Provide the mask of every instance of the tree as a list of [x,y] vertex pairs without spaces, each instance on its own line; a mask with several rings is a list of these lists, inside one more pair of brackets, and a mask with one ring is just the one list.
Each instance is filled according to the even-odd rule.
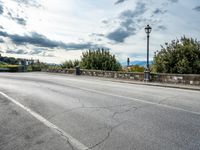
[[62,68],[65,68],[70,69],[74,67],[73,63],[70,59],[69,61],[65,61],[62,65]]
[[67,61],[66,61],[62,64],[62,68],[64,68],[71,69],[76,67],[80,65],[80,61],[78,60],[73,60],[75,61],[69,60]]
[[82,53],[81,61],[80,66],[81,64],[81,68],[86,69],[102,70],[117,71],[121,70],[122,68],[120,63],[116,60],[115,55],[113,55],[107,50],[103,49],[99,49],[97,50],[89,50],[85,52]]
[[131,72],[144,72],[145,68],[142,66],[137,65],[133,65],[131,66],[130,66],[124,69],[124,71]]
[[158,72],[163,73],[171,73],[190,74],[200,74],[200,42],[192,38],[187,38],[184,36],[179,40],[173,40],[170,44],[166,43],[165,42],[165,46],[161,46],[161,50],[158,54],[154,56],[153,68]]
[[0,61],[3,62],[7,63],[8,64],[14,65],[18,65],[18,59],[16,59],[13,57],[4,57],[0,56]]

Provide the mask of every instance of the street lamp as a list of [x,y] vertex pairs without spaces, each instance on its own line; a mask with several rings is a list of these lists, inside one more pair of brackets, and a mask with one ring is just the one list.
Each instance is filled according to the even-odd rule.
[[131,66],[130,65],[130,58],[127,58],[127,67]]
[[149,39],[152,28],[148,25],[145,27],[145,31],[147,34],[147,67],[145,71],[144,78],[145,81],[149,81],[150,79],[150,75],[149,60]]

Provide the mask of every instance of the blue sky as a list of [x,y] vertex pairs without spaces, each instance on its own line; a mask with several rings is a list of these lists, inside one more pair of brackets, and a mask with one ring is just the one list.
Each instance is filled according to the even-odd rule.
[[151,25],[153,29],[151,35],[150,44],[150,55],[152,60],[155,51],[160,49],[160,45],[182,36],[192,37],[200,40],[200,0],[147,0],[149,1],[143,0],[0,0],[0,53],[5,56],[12,56],[22,58],[28,58],[39,59],[46,62],[60,63],[66,60],[73,59],[80,59],[81,53],[87,49],[108,48],[122,62],[126,61],[127,57],[130,57],[132,61],[135,60],[146,60],[146,34],[143,30],[147,24]]

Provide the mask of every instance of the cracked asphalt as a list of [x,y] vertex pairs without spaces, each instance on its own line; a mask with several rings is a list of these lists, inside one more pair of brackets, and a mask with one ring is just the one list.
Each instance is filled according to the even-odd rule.
[[[17,101],[43,117],[86,146],[90,149],[99,150],[181,150],[196,150],[200,149],[200,92],[196,91],[152,86],[138,85],[114,82],[97,78],[93,78],[81,76],[59,75],[44,73],[0,73],[0,91],[15,99]],[[0,96],[0,150],[20,150],[24,149],[37,150],[48,150],[77,149],[73,144],[63,138],[57,133],[40,122],[30,114],[19,107],[1,95]]]

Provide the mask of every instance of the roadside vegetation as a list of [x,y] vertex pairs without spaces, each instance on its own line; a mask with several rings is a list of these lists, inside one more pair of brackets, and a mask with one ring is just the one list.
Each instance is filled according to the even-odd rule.
[[17,72],[19,67],[19,65],[15,65],[5,64],[0,64],[0,71],[4,71]]
[[37,61],[22,59],[17,58],[17,59],[13,57],[2,57],[0,54],[0,71],[17,72],[34,71],[41,71],[42,68],[46,68],[50,67],[45,63],[41,63],[38,59]]
[[165,45],[161,47],[161,49],[154,57],[154,61],[152,67],[152,68],[154,72],[163,73],[170,73],[189,74],[200,74],[200,42],[192,38],[186,38],[184,35],[180,40],[178,39],[171,41],[171,43],[165,43]]
[[68,60],[63,63],[61,65],[62,68],[64,69],[68,68],[67,69],[77,68],[75,67],[80,66],[80,61],[78,60],[73,60],[75,61],[69,60]]
[[116,57],[107,50],[101,49],[97,49],[99,50],[93,50],[95,51],[89,50],[87,51],[82,53],[82,55],[80,63],[81,68],[86,69],[100,70],[117,71],[121,70],[122,68],[121,64],[117,61]]
[[4,71],[17,72],[19,67],[19,65],[15,64],[9,64],[5,62],[0,61],[0,71]]
[[125,72],[144,72],[145,68],[144,66],[134,65],[127,67],[122,70]]
[[108,50],[102,49],[98,49],[96,50],[89,50],[85,52],[82,53],[81,60],[77,60],[71,61],[73,60],[65,61],[61,66],[62,68],[73,69],[77,67],[78,66],[82,69],[100,70],[113,71],[121,71],[122,69],[122,68],[121,64],[117,60],[114,54],[113,56]]
[[[31,60],[20,59],[16,59],[12,57],[2,57],[0,54],[0,69],[3,71],[7,69],[13,72],[16,71],[40,71],[43,69],[52,69],[56,70],[63,69],[75,69],[76,67],[80,67],[80,69],[102,70],[111,71],[135,72],[144,72],[145,68],[144,66],[134,65],[127,67],[122,67],[118,60],[116,59],[115,55],[111,54],[109,50],[101,49],[95,50],[88,50],[83,52],[80,60],[68,60],[64,62],[60,65],[43,63],[38,60],[37,61]],[[181,39],[177,39],[170,42],[172,43],[165,43],[164,46],[161,46],[161,50],[154,56],[153,62],[151,66],[151,72],[158,73],[167,73],[190,74],[200,74],[200,42],[195,39],[183,36]]]

